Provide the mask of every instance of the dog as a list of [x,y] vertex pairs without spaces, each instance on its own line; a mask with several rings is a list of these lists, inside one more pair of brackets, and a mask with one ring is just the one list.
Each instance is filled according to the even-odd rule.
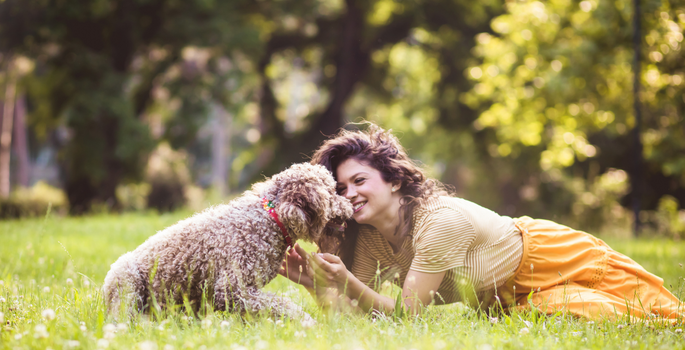
[[353,208],[349,201],[336,193],[333,175],[322,165],[296,164],[266,180],[257,184],[229,203],[209,208],[154,234],[136,249],[123,255],[113,264],[104,281],[103,289],[108,312],[118,318],[124,304],[129,315],[147,311],[156,303],[160,307],[170,304],[191,306],[195,312],[201,304],[203,295],[212,302],[215,309],[244,313],[268,312],[273,317],[299,319],[305,324],[314,324],[313,319],[291,300],[259,290],[276,277],[287,250],[298,240],[317,241],[327,235],[336,235],[337,229],[329,231],[326,226],[329,221],[343,222],[352,216]]

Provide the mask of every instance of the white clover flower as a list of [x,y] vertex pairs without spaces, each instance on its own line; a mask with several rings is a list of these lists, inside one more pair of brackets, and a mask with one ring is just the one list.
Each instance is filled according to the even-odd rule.
[[155,350],[157,349],[157,345],[155,342],[151,341],[145,341],[138,344],[138,348],[141,350]]
[[97,341],[97,345],[96,345],[98,349],[104,349],[108,348],[109,344],[109,341],[105,339],[100,339]]
[[269,343],[265,341],[260,339],[255,344],[255,348],[259,350],[263,349],[267,349],[269,347]]
[[624,327],[624,325],[622,324],[620,324],[616,327],[619,329],[623,329]]
[[526,327],[520,329],[519,334],[522,335],[529,334],[530,330]]
[[0,287],[3,287],[4,285],[4,281],[2,280],[0,280]]
[[15,334],[14,338],[15,340],[19,340],[22,339],[22,334],[20,333],[16,333],[18,334]]
[[294,334],[295,337],[298,338],[303,337],[301,338],[306,338],[306,333],[303,331],[299,332],[301,331],[296,331]]
[[77,340],[68,340],[66,343],[67,348],[76,348],[76,347],[80,346],[80,342]]
[[73,280],[71,278],[67,278],[66,281],[67,286],[73,286]]
[[683,330],[679,328],[675,330],[675,333],[682,333],[683,331]]
[[498,322],[498,318],[496,317],[489,317],[489,319],[490,323],[495,324],[499,323]]
[[83,281],[83,286],[87,288],[88,287],[90,286],[90,283],[88,279],[84,278]]
[[47,328],[46,326],[42,324],[39,324],[35,326],[34,331],[34,337],[37,338],[45,338],[49,337],[49,333],[47,332]]
[[48,321],[54,320],[56,318],[56,314],[54,310],[48,308],[42,311],[42,317]]
[[174,350],[174,346],[170,344],[165,344],[163,348],[163,350]]
[[81,321],[83,322],[80,322],[80,327],[78,328],[80,328],[82,332],[86,332],[87,330],[87,326],[86,328],[85,322]]
[[0,312],[0,323],[4,323],[4,313]]
[[[220,326],[223,330],[223,328],[227,328],[230,327],[231,323],[229,321],[225,320],[223,320],[222,322],[221,320]],[[271,321],[270,318],[269,321]]]
[[2,303],[6,302],[6,299],[4,297],[0,297],[0,303]]
[[207,328],[211,327],[212,323],[212,321],[210,319],[206,318],[202,320],[201,323],[202,328],[206,329]]
[[45,286],[43,289],[44,294],[45,293],[49,293],[50,292],[50,288],[49,286]]
[[103,338],[107,340],[110,340],[114,338],[115,337],[116,327],[116,326],[110,323],[103,326]]
[[122,333],[127,331],[128,329],[128,328],[127,324],[123,323],[118,323],[116,327],[117,332],[122,332]]

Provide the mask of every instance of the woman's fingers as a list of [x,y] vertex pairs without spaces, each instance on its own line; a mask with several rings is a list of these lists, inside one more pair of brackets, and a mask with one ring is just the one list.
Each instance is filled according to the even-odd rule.
[[342,260],[337,256],[332,254],[326,253],[324,253],[320,255],[323,260],[330,263],[342,264]]

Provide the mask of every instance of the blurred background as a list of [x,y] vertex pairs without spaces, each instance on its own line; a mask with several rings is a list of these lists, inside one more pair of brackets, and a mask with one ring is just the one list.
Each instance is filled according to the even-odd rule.
[[[685,24],[685,1],[640,0],[638,12],[632,0],[467,1],[463,0],[304,0],[300,1],[234,0],[99,0],[77,1],[5,0],[0,3],[0,95],[2,119],[0,161],[0,218],[43,216],[48,210],[66,215],[145,210],[170,211],[182,208],[197,210],[224,201],[295,162],[306,161],[322,140],[350,122],[369,120],[394,131],[413,158],[421,162],[430,175],[454,187],[459,195],[508,216],[530,216],[551,219],[599,234],[633,236],[634,211],[639,211],[640,234],[685,238],[685,56],[682,49]],[[638,100],[634,99],[634,74],[639,77]],[[633,24],[637,11],[640,27]]]

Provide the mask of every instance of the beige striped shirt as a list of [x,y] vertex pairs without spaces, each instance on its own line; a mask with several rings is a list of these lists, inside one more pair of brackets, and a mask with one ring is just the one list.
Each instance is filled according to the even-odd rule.
[[475,297],[481,301],[491,296],[494,291],[513,275],[521,261],[523,246],[521,234],[510,217],[503,216],[467,200],[451,197],[439,197],[416,209],[414,214],[412,231],[398,252],[394,252],[386,239],[373,227],[365,225],[361,227],[355,251],[355,258],[351,271],[359,280],[373,288],[378,288],[383,280],[394,280],[394,275],[399,274],[400,287],[403,283],[409,270],[428,273],[447,272],[438,290],[437,304],[461,301],[473,303]]

